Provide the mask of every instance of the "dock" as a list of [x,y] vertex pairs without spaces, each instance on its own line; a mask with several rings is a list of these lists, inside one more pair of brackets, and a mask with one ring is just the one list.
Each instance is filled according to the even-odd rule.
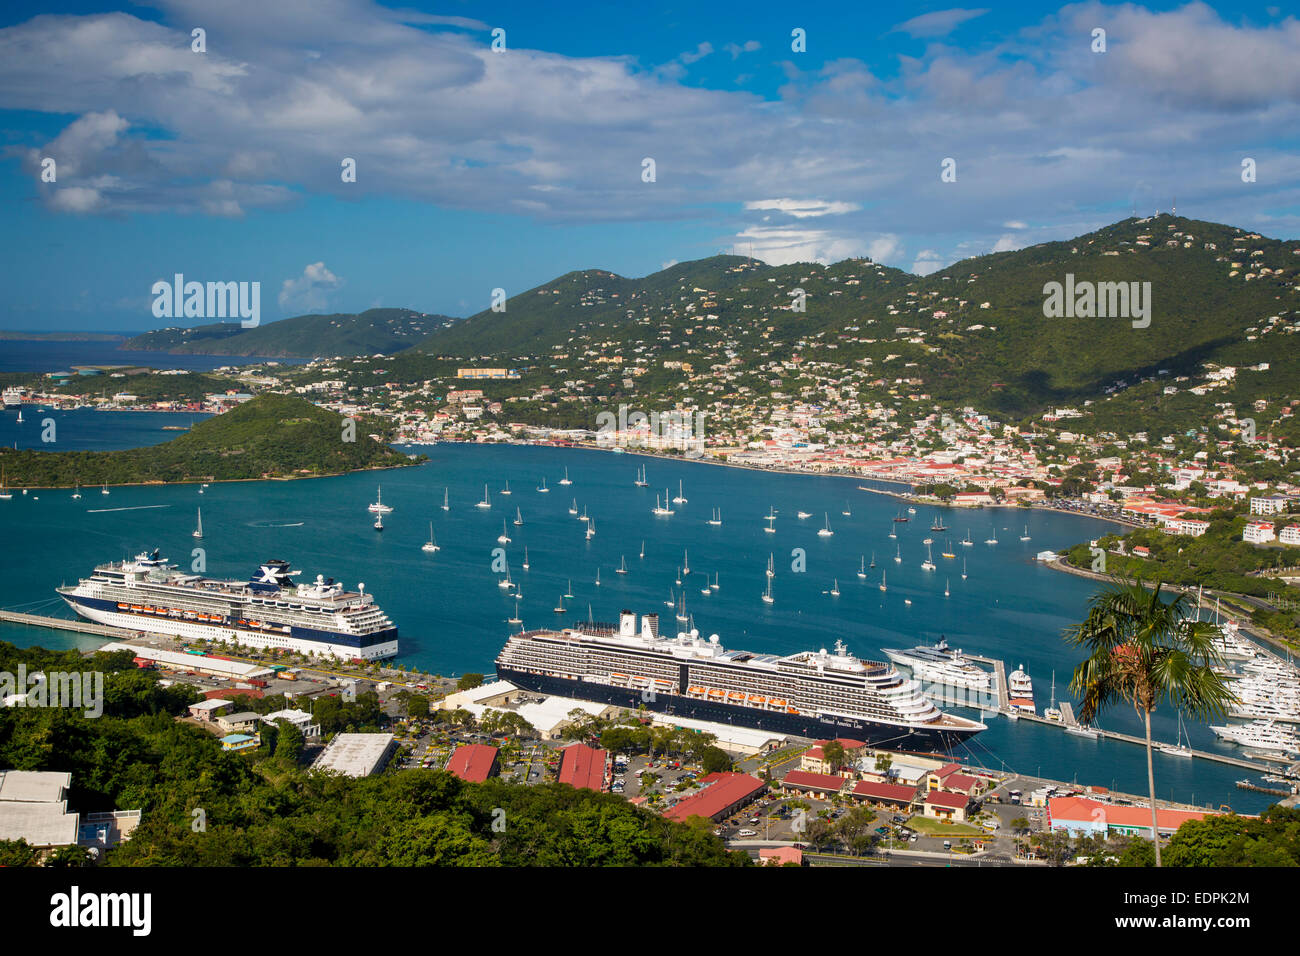
[[90,634],[107,638],[122,640],[137,637],[140,632],[115,627],[78,619],[59,618],[0,610],[0,622],[4,622]]

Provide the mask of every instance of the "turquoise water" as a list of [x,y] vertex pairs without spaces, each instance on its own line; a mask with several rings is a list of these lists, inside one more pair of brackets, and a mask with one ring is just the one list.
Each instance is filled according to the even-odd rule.
[[[401,661],[438,673],[490,672],[515,607],[491,567],[503,523],[522,511],[524,526],[507,525],[510,574],[521,586],[520,616],[528,628],[588,617],[611,622],[622,608],[662,614],[670,626],[669,590],[686,590],[688,607],[703,634],[718,633],[726,646],[778,653],[832,646],[838,638],[861,656],[947,637],[951,645],[1025,667],[1034,679],[1039,709],[1049,704],[1053,670],[1058,700],[1070,699],[1066,686],[1077,657],[1058,637],[1062,628],[1080,618],[1094,583],[1040,566],[1033,555],[1097,535],[1112,527],[1093,518],[1016,510],[945,511],[949,531],[935,534],[935,572],[921,570],[933,509],[923,508],[889,540],[897,500],[857,490],[854,479],[764,473],[575,449],[441,445],[423,449],[432,459],[420,467],[305,481],[212,484],[202,496],[194,486],[118,488],[105,497],[93,489],[77,502],[64,490],[0,502],[0,606],[49,601],[54,586],[87,574],[95,564],[157,546],[175,562],[188,567],[195,543],[205,548],[208,574],[242,578],[268,558],[285,558],[307,578],[321,572],[353,586],[362,581],[401,629]],[[1146,787],[1142,747],[1073,737],[1054,729],[993,717],[963,757],[984,765],[1141,793]],[[1155,754],[1159,795],[1255,811],[1273,801],[1232,786],[1245,770]],[[93,646],[93,639],[0,624],[0,638],[24,644]],[[681,479],[689,501],[668,518],[651,515],[656,496]],[[366,509],[380,483],[393,511],[378,534]],[[1107,729],[1141,733],[1133,712],[1115,709],[1099,721]],[[1189,729],[1196,748],[1233,753],[1200,726]],[[1175,715],[1158,712],[1152,721],[1158,739],[1175,739]],[[761,603],[769,552],[775,554],[774,606]],[[595,538],[567,511],[573,498],[595,521]],[[574,596],[565,617],[552,612],[571,579]],[[432,521],[441,551],[431,555],[420,551]],[[874,553],[879,567],[858,579],[860,556]],[[189,536],[200,504],[206,537],[199,543]],[[720,591],[704,598],[704,573],[720,575]],[[645,461],[651,488],[634,488],[635,470]],[[769,506],[777,508],[776,535],[762,531]],[[806,571],[792,571],[792,549],[804,549]],[[686,548],[692,573],[674,584]],[[487,481],[493,508],[476,509]],[[818,537],[826,512],[835,535]],[[722,526],[707,524],[714,507],[721,508]],[[450,490],[451,511],[441,511],[444,486]],[[878,591],[881,569],[888,573],[888,592]],[[950,539],[956,560],[940,557]],[[558,485],[567,465],[573,486]],[[961,580],[961,558],[967,558],[969,579]],[[983,544],[996,526],[998,546]],[[614,573],[625,556],[630,574]],[[837,577],[841,596],[826,594]],[[968,529],[975,546],[959,546]],[[526,545],[531,570],[520,567]],[[1018,541],[1026,523],[1032,541]],[[551,492],[535,491],[544,476]],[[508,479],[512,496],[498,494]]]
[[[26,404],[21,407],[23,423],[17,421],[19,409],[0,410],[0,447],[54,451],[104,451],[153,445],[178,437],[182,432],[168,429],[177,427],[185,428],[211,416],[203,413],[131,411],[101,411],[89,408],[60,410],[40,405]],[[47,420],[54,422],[52,431],[47,425]]]

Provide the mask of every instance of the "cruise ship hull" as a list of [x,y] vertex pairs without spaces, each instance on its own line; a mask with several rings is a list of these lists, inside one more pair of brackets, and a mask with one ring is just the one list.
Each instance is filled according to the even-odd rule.
[[188,639],[231,642],[258,649],[285,649],[304,654],[321,654],[347,659],[377,660],[395,656],[399,650],[396,628],[360,637],[291,626],[289,633],[252,630],[220,623],[206,624],[180,618],[151,616],[118,610],[115,602],[60,591],[61,595],[75,613],[91,621],[128,630],[162,634]]
[[815,716],[774,711],[658,692],[652,701],[644,700],[640,689],[619,687],[592,681],[577,680],[513,669],[497,665],[497,676],[522,689],[542,694],[588,700],[634,709],[641,708],[661,714],[761,730],[777,735],[821,739],[844,737],[861,740],[872,746],[925,751],[947,751],[984,728],[977,724],[970,728],[908,728],[848,717],[822,719]]

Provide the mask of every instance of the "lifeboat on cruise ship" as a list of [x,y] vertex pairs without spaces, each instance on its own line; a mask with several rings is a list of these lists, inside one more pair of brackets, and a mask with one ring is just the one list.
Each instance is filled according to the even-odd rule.
[[750,694],[748,697],[748,703],[753,706],[762,706],[767,702],[767,698],[763,696]]
[[797,708],[791,706],[786,708],[786,712],[790,714],[798,714],[799,712]]
[[610,673],[611,680],[615,682],[627,682],[629,679],[629,675],[621,673]]
[[708,696],[711,698],[721,698],[725,696],[723,690],[715,688],[708,689]]
[[129,610],[129,605],[122,602],[118,602],[116,607],[120,610]]
[[768,699],[768,705],[776,709],[783,709],[787,707],[787,701],[783,699],[773,698]]
[[143,612],[144,608],[139,605],[131,605],[130,607],[131,611],[139,613]]
[[739,702],[744,700],[745,696],[742,692],[736,691],[732,691],[727,694],[728,701],[735,701]]
[[706,693],[705,688],[698,686],[692,686],[688,688],[688,696],[701,696]]

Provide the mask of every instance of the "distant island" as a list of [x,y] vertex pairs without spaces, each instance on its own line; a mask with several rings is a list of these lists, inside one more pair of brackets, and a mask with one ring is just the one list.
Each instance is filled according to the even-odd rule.
[[[228,412],[197,424],[188,432],[162,444],[144,448],[104,452],[0,449],[0,462],[6,486],[33,488],[159,483],[313,477],[414,464],[414,460],[369,437],[371,433],[383,430],[371,421],[358,421],[349,428],[343,416],[295,396],[265,394],[254,398]],[[354,439],[345,440],[350,429]]]
[[308,358],[380,354],[388,354],[408,348],[458,320],[448,316],[422,313],[402,308],[375,308],[361,313],[315,314],[287,318],[246,329],[237,321],[219,322],[186,328],[170,327],[141,334],[125,340],[121,349],[188,354]]
[[110,333],[77,332],[73,331],[65,332],[32,332],[17,330],[0,330],[0,341],[46,341],[57,342],[80,341],[103,342],[120,342],[125,340],[126,336]]

